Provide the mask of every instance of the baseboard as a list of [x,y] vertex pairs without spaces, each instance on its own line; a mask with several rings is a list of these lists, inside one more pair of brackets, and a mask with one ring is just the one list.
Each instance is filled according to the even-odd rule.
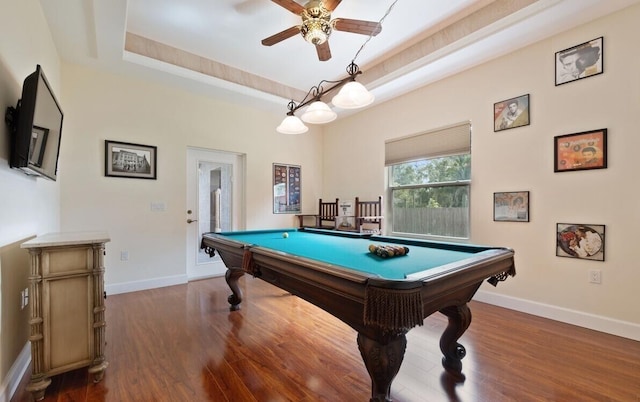
[[175,276],[170,276],[137,281],[112,284],[105,285],[105,290],[108,295],[119,294],[164,287],[188,283],[188,279],[186,275],[173,275]]
[[195,281],[213,278],[219,277],[223,277],[225,274],[224,272],[222,273],[205,274],[201,275],[194,275],[189,277],[189,281]]
[[475,295],[474,300],[534,315],[570,324],[638,341],[640,341],[640,325],[633,323],[614,319],[583,312],[550,305],[485,291],[479,290]]
[[4,378],[0,387],[0,402],[9,402],[17,389],[31,361],[31,350],[30,343],[28,340],[27,342],[12,365],[7,374],[6,378]]

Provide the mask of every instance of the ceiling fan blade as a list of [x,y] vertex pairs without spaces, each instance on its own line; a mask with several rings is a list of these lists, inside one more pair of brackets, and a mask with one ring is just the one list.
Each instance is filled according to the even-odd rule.
[[360,20],[341,18],[337,18],[332,21],[333,27],[335,30],[374,36],[380,33],[382,29],[381,25],[377,22]]
[[293,0],[273,0],[271,1],[275,3],[295,14],[300,15],[305,9],[304,7]]
[[300,33],[300,29],[299,26],[294,26],[285,30],[266,38],[261,41],[262,45],[267,46],[271,46],[284,40],[294,36]]
[[331,53],[328,40],[319,45],[316,45],[317,54],[320,61],[326,61],[330,59],[331,57]]
[[329,11],[333,11],[341,2],[343,0],[324,0],[323,3],[324,3],[324,7]]

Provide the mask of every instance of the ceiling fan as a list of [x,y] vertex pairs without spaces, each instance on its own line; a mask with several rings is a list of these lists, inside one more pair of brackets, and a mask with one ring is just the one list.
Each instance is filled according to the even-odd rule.
[[319,60],[326,61],[332,57],[328,41],[330,34],[334,30],[374,36],[381,32],[381,27],[378,22],[341,18],[331,19],[331,13],[343,0],[310,0],[303,6],[293,0],[271,0],[275,3],[295,14],[300,16],[303,24],[294,26],[262,40],[262,45],[271,46],[300,33],[308,43],[315,45]]

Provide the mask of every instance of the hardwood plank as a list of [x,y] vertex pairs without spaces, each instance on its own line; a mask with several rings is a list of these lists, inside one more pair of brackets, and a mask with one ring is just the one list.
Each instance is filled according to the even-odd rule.
[[[44,397],[47,402],[76,401],[179,401],[264,402],[368,401],[370,394],[370,381],[356,345],[356,332],[334,317],[300,299],[255,278],[245,277],[240,281],[245,297],[240,311],[230,312],[227,301],[229,290],[223,278],[203,280],[184,285],[111,296],[107,300],[107,359],[110,364],[101,383],[93,384],[85,368],[53,377]],[[460,341],[468,350],[463,362],[464,382],[456,383],[443,373],[439,340],[447,322],[446,317],[436,314],[426,319],[424,325],[409,332],[407,350],[402,368],[392,386],[392,396],[396,402],[434,401],[640,401],[640,342],[630,340],[477,302],[471,302],[473,322]],[[25,390],[28,372],[10,402],[29,402],[32,398]]]

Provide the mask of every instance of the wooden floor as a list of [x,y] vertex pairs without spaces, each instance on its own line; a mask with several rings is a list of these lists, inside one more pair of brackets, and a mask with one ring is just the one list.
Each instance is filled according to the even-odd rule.
[[[111,296],[107,300],[107,355],[110,365],[101,383],[92,384],[84,368],[54,377],[44,401],[231,401],[235,402],[326,401],[368,401],[370,394],[369,378],[357,349],[355,331],[325,312],[260,280],[245,276],[241,279],[245,300],[240,311],[229,312],[226,299],[229,291],[223,278],[210,279],[172,287]],[[393,401],[488,401],[640,401],[640,343],[472,301],[473,322],[460,341],[468,351],[463,361],[464,383],[454,384],[443,373],[438,342],[447,320],[440,314],[429,317],[423,326],[409,331],[407,352],[399,374],[392,386]],[[28,380],[28,372],[10,402],[30,401],[31,397],[24,389]]]

